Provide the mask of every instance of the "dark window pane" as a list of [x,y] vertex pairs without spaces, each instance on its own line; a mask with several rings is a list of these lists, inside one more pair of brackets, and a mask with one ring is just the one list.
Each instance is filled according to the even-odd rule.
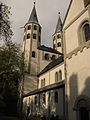
[[39,32],[41,32],[41,28],[39,28]]
[[49,54],[45,54],[45,60],[49,60]]
[[31,29],[31,25],[29,25],[28,28],[29,31]]
[[32,52],[32,57],[36,58],[35,57],[35,51]]
[[86,41],[90,40],[90,28],[89,24],[87,24],[85,25],[84,26],[85,38]]
[[35,106],[37,103],[37,96],[35,96]]
[[34,30],[37,30],[37,26],[35,24],[34,26]]
[[58,103],[58,92],[56,90],[54,98],[55,99],[55,103]]
[[36,39],[36,34],[33,34],[33,39]]
[[43,101],[45,104],[46,101],[46,97],[44,93],[43,95]]
[[30,34],[27,34],[27,39],[31,38],[30,37]]
[[56,71],[55,76],[55,80],[57,83],[58,79],[58,73]]
[[56,56],[54,55],[52,55],[51,59],[54,60],[56,59]]
[[39,43],[41,41],[41,37],[39,35],[38,40],[39,38]]
[[57,47],[61,47],[61,43],[59,41],[57,44]]
[[58,34],[57,37],[57,39],[61,38],[60,34]]

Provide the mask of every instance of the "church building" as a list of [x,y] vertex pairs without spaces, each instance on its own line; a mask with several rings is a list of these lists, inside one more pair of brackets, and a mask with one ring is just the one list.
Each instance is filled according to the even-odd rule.
[[58,15],[58,19],[56,27],[55,32],[53,35],[53,48],[42,45],[41,44],[41,26],[38,20],[37,14],[36,11],[35,2],[30,16],[30,17],[28,21],[25,25],[24,29],[23,50],[24,54],[25,70],[24,91],[23,102],[23,109],[24,113],[28,118],[33,117],[45,117],[45,119],[50,120],[52,116],[58,119],[59,120],[90,120],[90,92],[89,94],[90,88],[90,0],[71,0],[70,5],[69,5],[63,24],[60,17],[60,12]]

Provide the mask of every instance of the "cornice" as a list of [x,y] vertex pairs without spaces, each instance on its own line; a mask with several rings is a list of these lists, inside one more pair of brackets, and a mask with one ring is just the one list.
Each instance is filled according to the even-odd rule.
[[83,44],[75,49],[71,52],[65,55],[66,56],[65,59],[68,59],[66,58],[71,59],[74,54],[75,56],[78,55],[79,52],[83,52],[83,49],[86,48],[86,49],[90,48],[90,39],[89,41]]

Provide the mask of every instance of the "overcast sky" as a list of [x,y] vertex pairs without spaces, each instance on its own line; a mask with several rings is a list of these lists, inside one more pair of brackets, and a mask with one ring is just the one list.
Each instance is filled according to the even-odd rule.
[[[36,9],[39,22],[42,28],[42,34],[41,36],[42,44],[49,46],[52,46],[52,35],[54,34],[58,18],[58,12],[59,12],[62,14],[60,15],[63,22],[66,12],[66,11],[68,7],[70,0],[36,0]],[[10,20],[11,20],[12,25],[12,29],[14,33],[13,40],[17,42],[22,44],[23,36],[23,29],[20,29],[20,27],[23,27],[28,20],[30,16],[30,14],[33,8],[33,1],[35,0],[0,0],[1,1],[10,7],[11,7],[11,11],[12,15]]]

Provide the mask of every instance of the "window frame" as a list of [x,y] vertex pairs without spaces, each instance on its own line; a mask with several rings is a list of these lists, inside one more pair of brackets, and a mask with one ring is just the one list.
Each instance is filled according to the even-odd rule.
[[[80,46],[84,44],[85,43],[86,43],[84,32],[84,29],[83,29],[85,25],[85,24],[89,24],[90,26],[90,20],[87,18],[86,20],[85,18],[79,26],[78,29],[77,33],[78,31],[77,35],[78,33],[78,45]],[[87,40],[87,42],[88,42],[88,41]]]

